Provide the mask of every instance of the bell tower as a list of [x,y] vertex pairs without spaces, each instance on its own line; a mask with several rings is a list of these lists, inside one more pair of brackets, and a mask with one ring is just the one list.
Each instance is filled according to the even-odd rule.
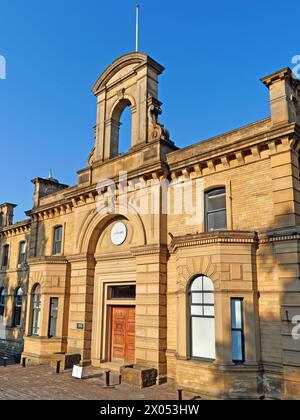
[[89,165],[104,162],[119,156],[119,139],[120,119],[125,108],[129,106],[131,109],[132,121],[131,144],[130,151],[157,140],[161,140],[174,145],[169,139],[169,135],[167,131],[158,121],[158,117],[161,113],[161,104],[158,99],[158,76],[165,70],[162,66],[144,53],[135,52],[124,55],[112,63],[104,72],[97,81],[93,89],[93,93],[97,98],[97,123],[95,133],[95,147],[89,159]]

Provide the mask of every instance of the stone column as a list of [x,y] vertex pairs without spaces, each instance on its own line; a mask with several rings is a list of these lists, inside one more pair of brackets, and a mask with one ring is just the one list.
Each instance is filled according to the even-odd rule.
[[167,248],[162,248],[158,246],[148,246],[131,249],[136,258],[137,265],[136,330],[136,361],[138,365],[157,369],[158,373],[157,383],[164,383],[167,379],[166,349],[167,345],[166,293],[167,285]]
[[91,362],[91,350],[92,328],[93,302],[93,292],[94,282],[95,262],[94,257],[87,255],[72,256],[68,259],[71,263],[71,275],[70,298],[70,309],[68,335],[68,353],[80,353],[82,358],[82,363],[88,366]]

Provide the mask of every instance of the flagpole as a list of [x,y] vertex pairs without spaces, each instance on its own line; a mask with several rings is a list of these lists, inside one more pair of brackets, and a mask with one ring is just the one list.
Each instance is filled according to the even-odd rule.
[[139,48],[139,7],[140,7],[138,2],[136,5],[136,52],[138,52]]

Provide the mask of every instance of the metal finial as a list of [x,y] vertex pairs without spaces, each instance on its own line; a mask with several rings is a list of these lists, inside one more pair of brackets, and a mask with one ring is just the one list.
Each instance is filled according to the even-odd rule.
[[139,9],[140,7],[138,2],[137,1],[136,8],[136,52],[138,52],[139,48]]

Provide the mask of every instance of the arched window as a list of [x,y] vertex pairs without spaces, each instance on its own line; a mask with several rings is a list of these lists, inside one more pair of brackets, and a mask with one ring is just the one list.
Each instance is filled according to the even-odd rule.
[[4,317],[5,313],[6,301],[6,295],[7,297],[6,291],[3,287],[0,291],[0,316]]
[[130,105],[128,105],[124,110],[121,116],[120,120],[119,141],[118,153],[121,154],[128,152],[128,151],[131,147],[132,125],[132,114]]
[[206,230],[207,232],[221,230],[227,230],[227,223],[226,200],[226,192],[225,188],[218,188],[205,193],[205,218]]
[[[123,99],[118,102],[112,114],[111,125],[111,141],[110,158],[118,157],[120,153],[127,152],[131,146],[132,142],[132,138],[131,127],[132,121],[131,102],[127,99]],[[123,125],[120,136],[120,129],[123,123]]]
[[193,358],[215,359],[216,352],[215,335],[215,315],[214,292],[213,282],[207,277],[201,275],[193,280],[190,286],[189,297],[190,305],[191,356]]
[[36,285],[33,290],[32,297],[32,312],[31,317],[32,315],[31,328],[31,334],[35,336],[39,336],[40,325],[40,321],[41,301],[41,292],[40,285]]
[[14,326],[17,327],[21,325],[22,308],[23,298],[23,292],[21,288],[18,288],[16,291],[15,295],[14,314]]

